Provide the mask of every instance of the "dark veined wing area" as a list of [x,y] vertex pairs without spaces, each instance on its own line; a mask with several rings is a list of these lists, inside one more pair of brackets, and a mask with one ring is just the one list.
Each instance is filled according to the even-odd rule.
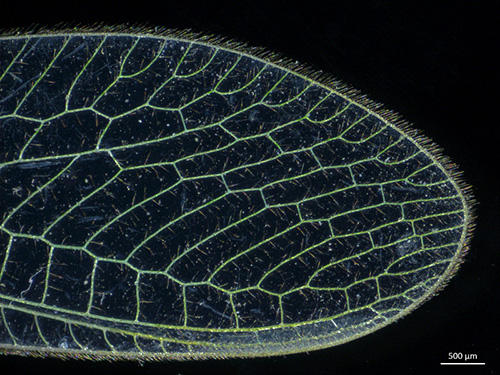
[[233,43],[180,32],[144,33],[114,32],[54,33],[0,37],[0,353],[99,359],[191,359],[266,356],[314,350],[344,343],[379,329],[413,310],[443,287],[463,260],[471,230],[471,195],[453,167],[430,142],[392,115],[337,83],[278,57]]

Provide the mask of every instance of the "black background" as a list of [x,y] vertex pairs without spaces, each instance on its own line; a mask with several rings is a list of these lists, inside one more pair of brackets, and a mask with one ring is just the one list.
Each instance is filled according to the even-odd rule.
[[[337,347],[309,353],[261,359],[190,362],[167,362],[157,363],[68,361],[0,356],[0,374],[55,374],[183,374],[371,374],[496,373],[500,356],[499,302],[500,196],[498,187],[500,138],[499,131],[498,59],[495,52],[500,48],[498,25],[493,22],[495,1],[328,1],[323,3],[261,0],[205,1],[72,1],[56,4],[49,1],[15,0],[0,0],[0,29],[25,28],[35,25],[53,27],[61,23],[73,27],[103,23],[107,25],[146,25],[183,29],[224,36],[266,48],[330,74],[355,87],[372,99],[399,113],[444,149],[446,155],[459,165],[479,202],[477,226],[469,254],[459,273],[439,295],[402,320],[373,334]],[[450,353],[477,354],[479,362],[486,362],[485,366],[440,366],[440,362],[447,362]]]

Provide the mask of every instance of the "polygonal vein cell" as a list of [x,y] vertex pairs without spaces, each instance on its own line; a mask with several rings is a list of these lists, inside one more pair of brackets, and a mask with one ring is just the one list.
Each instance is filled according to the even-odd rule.
[[161,35],[122,33],[56,33],[50,35],[0,36],[0,352],[96,358],[193,358],[263,356],[305,351],[336,345],[372,332],[408,313],[434,294],[453,274],[465,253],[470,223],[470,197],[450,165],[444,162],[429,143],[363,99],[353,97],[334,82],[319,82],[296,72],[292,66],[248,54],[245,49],[172,33]]

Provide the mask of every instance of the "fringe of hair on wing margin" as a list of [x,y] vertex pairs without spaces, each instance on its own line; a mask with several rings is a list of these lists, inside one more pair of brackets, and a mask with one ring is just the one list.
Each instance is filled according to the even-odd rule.
[[[429,299],[439,293],[456,273],[463,262],[468,251],[475,227],[476,209],[478,203],[473,196],[472,187],[466,183],[457,165],[444,155],[442,149],[429,138],[416,129],[396,112],[384,108],[382,104],[372,100],[355,89],[327,73],[262,47],[255,47],[226,37],[194,31],[190,29],[180,30],[150,26],[146,24],[124,25],[111,26],[101,23],[85,26],[62,23],[52,27],[42,27],[35,25],[22,29],[0,30],[0,37],[10,37],[62,35],[87,35],[96,34],[131,35],[149,37],[165,37],[208,45],[242,54],[289,71],[307,80],[312,81],[329,90],[333,90],[345,99],[365,107],[368,111],[414,141],[421,151],[425,153],[438,164],[446,175],[455,185],[464,203],[466,229],[464,230],[460,243],[460,250],[450,266],[447,273],[441,276],[441,280],[435,283],[436,287],[427,293],[403,314],[395,316],[391,323],[414,310]],[[97,355],[73,354],[56,353],[55,356],[61,356],[65,358],[111,359],[109,355],[101,356]],[[112,360],[129,359],[139,359],[120,354],[112,356]],[[47,352],[41,352],[34,350],[28,354],[42,357],[47,356]],[[153,355],[145,360],[157,360],[166,359],[162,355]],[[171,359],[189,359],[188,357]]]

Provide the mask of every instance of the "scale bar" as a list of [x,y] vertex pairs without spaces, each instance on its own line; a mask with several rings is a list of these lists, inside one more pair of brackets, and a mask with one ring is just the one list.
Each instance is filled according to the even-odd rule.
[[485,365],[485,363],[483,361],[482,363],[476,362],[453,362],[449,363],[439,363],[442,365]]

